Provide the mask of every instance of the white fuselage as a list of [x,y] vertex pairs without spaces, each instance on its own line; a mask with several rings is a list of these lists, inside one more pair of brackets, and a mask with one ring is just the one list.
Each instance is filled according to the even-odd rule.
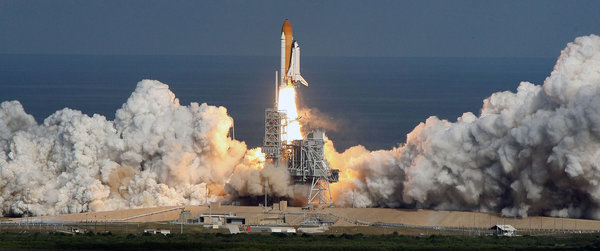
[[[292,34],[285,34],[285,32],[281,32],[281,55],[279,85],[281,86],[290,85],[288,84],[297,85],[302,84],[308,87],[308,82],[301,76],[300,69],[300,48],[298,42],[294,40]],[[287,41],[286,39],[290,39],[292,41]]]

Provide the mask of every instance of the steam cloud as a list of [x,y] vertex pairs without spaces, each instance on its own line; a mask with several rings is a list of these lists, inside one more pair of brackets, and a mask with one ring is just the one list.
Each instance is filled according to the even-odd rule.
[[[340,182],[332,185],[337,205],[366,207],[371,206],[490,211],[512,216],[541,215],[600,218],[600,37],[591,35],[578,38],[563,50],[551,74],[541,86],[522,81],[516,92],[498,92],[484,100],[480,117],[466,112],[454,123],[431,116],[408,134],[406,143],[390,150],[370,151],[361,146],[352,147],[341,153],[336,152],[331,141],[326,142],[326,156],[333,168],[341,169]],[[183,107],[167,86],[157,81],[143,80],[111,121],[100,115],[89,116],[68,108],[58,111],[38,125],[17,100],[0,103],[0,204],[2,214],[21,214],[25,212],[40,215],[167,205],[202,204],[206,201],[226,200],[239,196],[263,195],[265,183],[275,195],[296,198],[302,193],[292,185],[286,170],[264,162],[257,149],[247,149],[245,144],[227,137],[232,121],[225,108],[193,103]],[[312,117],[323,117],[317,112],[311,112]],[[207,186],[211,193],[206,197]]]
[[314,130],[322,130],[329,132],[333,131],[337,131],[340,126],[338,121],[334,120],[330,117],[316,108],[304,108],[299,111],[300,116],[299,120],[302,125],[302,130],[303,136]]
[[343,182],[336,186],[336,200],[344,205],[424,208],[456,210],[492,211],[511,216],[544,215],[600,219],[600,37],[592,35],[578,38],[563,50],[552,72],[541,87],[525,81],[520,84],[516,93],[506,91],[493,94],[484,100],[480,117],[466,112],[453,123],[432,116],[408,134],[406,143],[393,149],[370,152],[361,146],[355,146],[341,153],[336,153],[331,142],[327,144],[327,158],[333,167],[341,169],[350,177],[346,177],[342,173]]
[[[26,113],[18,101],[8,101],[0,104],[0,202],[2,214],[17,214],[51,215],[59,213],[69,213],[167,205],[203,204],[207,201],[224,200],[228,198],[227,185],[231,193],[240,190],[237,194],[258,195],[263,194],[264,182],[268,181],[271,190],[281,191],[287,189],[289,179],[280,179],[281,168],[254,168],[261,163],[245,153],[256,154],[257,148],[247,151],[245,143],[227,137],[232,121],[225,108],[193,103],[188,106],[182,106],[165,84],[152,80],[142,80],[127,101],[116,113],[115,121],[108,121],[101,115],[88,116],[78,111],[65,108],[48,117],[41,125],[37,124],[32,116]],[[232,179],[234,172],[245,172],[255,178],[251,180]],[[207,186],[210,193],[206,198]]]

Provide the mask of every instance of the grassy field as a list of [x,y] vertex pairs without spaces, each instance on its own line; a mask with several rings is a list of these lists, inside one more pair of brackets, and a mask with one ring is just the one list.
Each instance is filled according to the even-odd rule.
[[47,233],[0,233],[0,249],[85,249],[140,250],[183,249],[187,250],[210,249],[266,250],[275,249],[305,250],[311,248],[335,250],[348,250],[367,249],[372,250],[409,249],[469,249],[473,250],[490,249],[536,249],[559,248],[596,249],[600,248],[600,235],[540,236],[499,237],[495,236],[442,236],[438,235],[424,236],[410,236],[394,234],[384,235],[341,234],[337,235],[296,235],[274,234],[244,234],[232,235],[217,233],[198,233],[165,235],[131,234],[114,234],[110,232],[99,234],[90,233],[83,234]]

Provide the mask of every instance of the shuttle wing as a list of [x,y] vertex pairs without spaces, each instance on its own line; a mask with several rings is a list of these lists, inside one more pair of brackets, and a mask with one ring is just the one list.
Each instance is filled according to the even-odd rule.
[[296,40],[293,42],[293,46],[291,49],[291,56],[289,68],[287,73],[286,74],[286,78],[295,85],[304,84],[302,85],[308,86],[308,82],[301,76],[300,69],[300,48]]

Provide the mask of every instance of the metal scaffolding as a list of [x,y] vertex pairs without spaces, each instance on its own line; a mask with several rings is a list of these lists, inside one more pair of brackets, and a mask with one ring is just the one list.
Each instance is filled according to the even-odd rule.
[[308,134],[305,139],[293,141],[289,144],[282,140],[282,136],[285,132],[286,117],[284,111],[277,111],[273,109],[266,109],[265,116],[265,137],[263,147],[263,153],[265,153],[267,159],[271,159],[277,163],[281,158],[286,165],[294,183],[310,185],[307,204],[308,207],[312,208],[316,206],[332,206],[333,204],[329,183],[337,182],[339,179],[339,170],[335,169],[330,169],[324,153],[325,133],[321,131],[313,131]]
[[265,109],[265,134],[262,151],[268,159],[273,159],[277,160],[281,158],[282,154],[282,134],[286,132],[283,131],[285,123],[286,117],[285,113],[278,111],[274,109]]

